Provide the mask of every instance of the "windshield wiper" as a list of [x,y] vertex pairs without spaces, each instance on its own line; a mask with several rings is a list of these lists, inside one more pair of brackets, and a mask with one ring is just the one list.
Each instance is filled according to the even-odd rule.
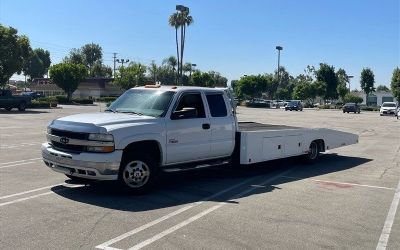
[[110,109],[105,109],[104,112],[111,112],[116,113],[117,111]]

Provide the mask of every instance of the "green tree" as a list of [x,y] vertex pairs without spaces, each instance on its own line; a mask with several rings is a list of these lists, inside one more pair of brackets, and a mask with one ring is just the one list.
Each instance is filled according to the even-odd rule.
[[379,85],[378,87],[377,85],[376,91],[389,92],[390,90],[387,86],[383,85]]
[[244,76],[240,78],[237,84],[236,91],[237,95],[240,96],[249,97],[252,99],[256,97],[262,96],[262,92],[265,92],[268,87],[271,83],[271,79],[264,75],[250,75],[248,76]]
[[361,88],[366,94],[366,100],[367,107],[369,104],[369,100],[368,102],[369,94],[374,91],[375,91],[374,84],[375,82],[374,75],[371,69],[367,68],[363,68],[361,75],[360,82]]
[[320,63],[320,67],[319,69],[315,71],[316,80],[322,82],[326,84],[326,90],[325,99],[336,99],[338,98],[337,87],[338,83],[338,79],[336,75],[334,67],[329,65],[325,63]]
[[317,81],[313,82],[313,88],[315,92],[315,96],[318,96],[325,99],[326,94],[326,90],[327,86],[325,82],[320,81]]
[[19,32],[17,30],[11,27],[6,27],[0,24],[0,87],[4,86],[10,78],[14,73],[21,73],[24,68],[24,66],[29,58],[32,50],[30,46],[29,39],[25,36],[16,34]]
[[84,65],[80,64],[66,63],[60,63],[50,67],[50,77],[53,82],[59,87],[64,90],[67,95],[68,100],[70,101],[73,93],[78,87],[80,82],[86,78],[87,74],[87,69]]
[[178,71],[179,73],[180,61],[179,45],[178,40],[178,30],[181,24],[180,17],[179,13],[173,13],[169,18],[169,25],[173,27],[175,29],[175,33],[176,49],[177,56],[176,58],[178,67]]
[[31,80],[34,78],[40,78],[44,76],[47,72],[50,66],[51,62],[50,56],[50,52],[46,50],[40,49],[42,48],[38,48],[33,50],[29,58],[26,62],[24,68],[24,74],[29,76]]
[[400,68],[398,67],[396,67],[393,71],[391,82],[391,89],[394,96],[397,100],[399,103],[400,101]]
[[336,73],[337,78],[338,82],[337,87],[337,92],[342,101],[343,101],[345,96],[349,91],[349,90],[347,87],[347,85],[349,81],[349,77],[346,72],[345,70],[340,68]]
[[63,62],[78,64],[84,64],[85,66],[85,61],[84,56],[81,50],[82,49],[78,49],[74,48],[72,49],[71,49],[68,56],[63,59]]
[[108,66],[101,63],[101,61],[98,61],[94,63],[90,69],[89,77],[102,77],[111,78],[112,76],[113,71],[111,67]]
[[85,44],[80,50],[83,56],[84,62],[86,66],[90,69],[95,63],[102,60],[103,52],[102,54],[102,49],[100,45],[93,43],[89,43],[91,44]]
[[150,64],[148,68],[148,71],[150,79],[155,83],[157,82],[157,76],[159,72],[160,71],[158,66],[157,65],[154,60],[150,63]]
[[175,77],[175,72],[177,72],[176,69],[177,65],[179,68],[179,64],[177,60],[174,56],[171,56],[163,60],[163,64],[165,64],[169,66],[172,70],[173,75],[174,75],[175,84],[178,84],[178,77]]
[[114,81],[115,84],[119,85],[122,89],[126,90],[136,86],[142,86],[146,83],[146,79],[145,75],[146,71],[146,66],[143,65],[139,63],[133,62],[132,62],[126,67],[120,67],[117,75]]
[[344,98],[343,101],[347,103],[361,103],[363,102],[363,98],[358,96],[359,95],[356,95],[352,93],[347,93]]

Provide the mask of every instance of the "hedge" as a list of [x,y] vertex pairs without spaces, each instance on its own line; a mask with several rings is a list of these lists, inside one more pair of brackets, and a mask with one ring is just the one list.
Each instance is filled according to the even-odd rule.
[[57,103],[56,102],[52,102],[43,100],[32,100],[31,105],[30,103],[29,108],[34,108],[32,109],[39,108],[46,108],[57,107]]
[[107,103],[115,101],[118,97],[101,97],[95,100],[99,102],[103,102]]

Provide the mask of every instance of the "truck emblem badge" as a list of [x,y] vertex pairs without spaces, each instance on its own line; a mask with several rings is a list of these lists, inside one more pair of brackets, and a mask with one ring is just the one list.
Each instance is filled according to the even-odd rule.
[[65,137],[61,137],[60,140],[61,143],[66,144],[69,142],[69,139]]

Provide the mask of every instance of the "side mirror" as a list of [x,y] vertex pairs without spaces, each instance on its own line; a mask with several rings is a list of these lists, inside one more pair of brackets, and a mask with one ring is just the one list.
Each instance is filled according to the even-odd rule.
[[197,117],[197,110],[194,108],[183,108],[183,109],[178,111],[174,111],[171,116],[172,121],[173,120],[182,119],[188,119]]

